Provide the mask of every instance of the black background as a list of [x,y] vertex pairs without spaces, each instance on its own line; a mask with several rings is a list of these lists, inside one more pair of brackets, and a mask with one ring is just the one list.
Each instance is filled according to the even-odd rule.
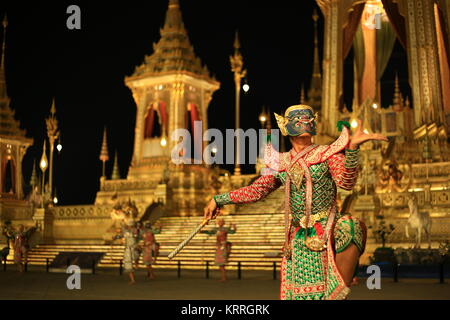
[[[29,182],[33,162],[38,163],[41,156],[43,139],[46,135],[44,119],[49,115],[52,99],[55,98],[63,148],[61,153],[55,153],[54,183],[60,205],[94,203],[101,173],[101,163],[98,159],[104,127],[108,130],[110,161],[118,151],[121,176],[126,177],[132,156],[136,107],[130,91],[124,84],[124,77],[132,74],[135,67],[143,62],[144,56],[152,54],[152,44],[160,39],[159,30],[163,26],[168,0],[153,1],[59,1],[32,3],[17,1],[3,2],[2,15],[6,10],[9,22],[6,38],[6,74],[8,93],[11,99],[11,106],[28,136],[34,138],[34,145],[30,147],[23,162],[25,185]],[[259,128],[258,116],[264,104],[274,112],[282,112],[288,106],[299,102],[301,84],[308,89],[312,71],[314,29],[312,17],[313,8],[318,8],[314,0],[300,1],[181,0],[180,5],[185,26],[196,54],[222,85],[214,95],[209,107],[209,126],[218,129],[234,128],[234,84],[228,58],[233,51],[234,33],[238,28],[250,91],[241,97],[241,125],[244,129]],[[407,62],[404,49],[397,43],[382,81],[382,103],[385,107],[391,103],[395,72],[399,73],[401,90],[409,95],[407,80]],[[344,93],[347,106],[352,104],[352,51],[345,61]],[[67,30],[67,6],[77,4],[81,9],[81,30]],[[319,54],[322,58],[323,19],[319,10]],[[107,165],[107,177],[112,173],[112,160]],[[243,166],[244,173],[254,170],[252,165]]]

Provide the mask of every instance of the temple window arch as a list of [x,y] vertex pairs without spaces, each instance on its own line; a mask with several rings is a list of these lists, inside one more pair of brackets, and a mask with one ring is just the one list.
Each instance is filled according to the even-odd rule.
[[[196,136],[195,127],[195,121],[201,121],[201,115],[199,107],[194,103],[190,102],[186,104],[185,115],[185,128],[189,131],[191,139],[190,140],[190,159],[197,159],[201,160],[202,156],[202,141],[203,131],[202,126],[200,132],[200,136]],[[197,149],[195,148],[195,144],[197,144]],[[199,151],[198,155],[195,151]]]
[[149,104],[145,112],[144,117],[144,139],[159,138],[163,136],[166,132],[165,131],[167,127],[167,117],[166,106],[164,102],[160,101]]
[[9,155],[5,156],[2,160],[1,167],[1,175],[2,179],[1,184],[1,192],[4,193],[11,193],[15,194],[16,180],[16,167],[15,163],[14,158]]

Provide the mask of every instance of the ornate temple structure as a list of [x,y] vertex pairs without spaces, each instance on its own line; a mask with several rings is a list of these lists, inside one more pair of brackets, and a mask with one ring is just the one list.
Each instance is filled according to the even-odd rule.
[[179,142],[172,137],[176,129],[184,129],[189,131],[193,146],[200,141],[199,150],[203,153],[202,139],[204,131],[208,128],[207,109],[213,93],[219,88],[219,83],[210,76],[207,69],[196,56],[183,23],[178,1],[171,0],[166,15],[165,23],[160,32],[162,37],[153,47],[153,53],[145,58],[144,63],[136,68],[134,74],[125,79],[125,83],[132,91],[137,108],[134,148],[132,161],[127,179],[102,180],[100,191],[97,195],[96,204],[107,204],[115,193],[124,200],[131,196],[143,211],[154,202],[164,202],[166,214],[186,216],[201,214],[204,204],[214,191],[210,186],[210,169],[202,163],[196,163],[199,157],[193,153],[185,156],[191,158],[193,165],[175,165],[171,159],[171,151]]
[[[450,21],[450,5],[448,1],[419,0],[413,1],[391,1],[387,0],[353,1],[316,0],[325,19],[321,115],[319,143],[328,143],[338,136],[336,125],[338,120],[348,120],[354,128],[358,125],[356,119],[362,119],[365,132],[379,132],[389,137],[390,141],[388,146],[372,143],[362,145],[362,169],[357,186],[353,192],[357,199],[353,204],[353,214],[362,217],[371,229],[369,236],[369,251],[380,245],[375,243],[376,231],[382,220],[392,223],[396,228],[389,240],[393,246],[405,245],[404,227],[409,216],[407,202],[410,196],[418,199],[419,211],[428,212],[433,220],[432,241],[442,241],[448,238],[450,231],[450,153],[448,138],[450,126],[450,75],[449,70],[450,54],[449,39]],[[412,99],[406,98],[400,93],[397,76],[393,88],[393,99],[388,108],[381,108],[380,80],[387,65],[396,39],[400,42],[406,52]],[[354,57],[354,95],[351,109],[343,104],[343,61],[352,46]],[[340,191],[341,201],[350,194]]]
[[[450,157],[448,139],[450,120],[450,77],[449,68],[450,2],[442,0],[366,0],[316,0],[324,17],[324,49],[321,69],[318,51],[317,14],[313,16],[315,27],[313,74],[307,94],[301,94],[300,101],[310,105],[320,114],[319,133],[315,143],[328,144],[338,137],[337,120],[348,120],[354,127],[361,118],[366,132],[379,132],[391,138],[389,144],[366,143],[362,148],[362,167],[356,188],[351,192],[339,190],[340,202],[353,195],[352,213],[364,219],[369,228],[368,256],[379,246],[375,231],[384,220],[396,227],[389,240],[391,246],[410,246],[411,240],[406,239],[403,228],[409,215],[407,200],[412,195],[418,199],[419,211],[427,211],[433,220],[432,231],[433,247],[450,235]],[[160,40],[153,46],[153,51],[125,82],[132,92],[137,109],[133,158],[126,178],[120,178],[116,154],[112,179],[102,178],[94,205],[34,207],[23,199],[20,165],[25,150],[33,142],[24,136],[8,105],[4,76],[3,49],[0,77],[0,138],[1,180],[0,223],[8,219],[16,223],[38,223],[48,250],[58,251],[51,245],[79,244],[76,250],[83,250],[82,244],[104,244],[112,236],[106,232],[116,226],[110,211],[116,203],[130,199],[136,204],[140,218],[155,220],[161,217],[166,226],[161,236],[167,249],[174,246],[187,233],[186,225],[193,226],[200,221],[204,205],[211,195],[248,184],[256,175],[231,175],[225,171],[196,162],[196,154],[177,154],[191,160],[193,164],[176,164],[171,161],[171,149],[180,142],[171,138],[176,129],[184,129],[196,140],[208,128],[207,109],[213,93],[220,86],[196,56],[183,23],[178,0],[170,0]],[[277,253],[267,256],[267,250],[276,250],[282,246],[283,190],[277,190],[262,202],[239,206],[226,206],[230,221],[240,221],[247,226],[234,236],[242,246],[233,251],[257,264],[270,256],[270,263],[278,261]],[[407,54],[411,99],[401,94],[397,78],[392,88],[394,98],[387,109],[381,107],[380,81],[396,38],[401,43]],[[343,101],[343,62],[352,47],[354,51],[354,94],[352,106],[345,106]],[[204,242],[198,241],[195,253],[185,258],[204,262]],[[99,158],[104,162],[108,160],[106,133]],[[258,254],[249,252],[257,246]],[[105,246],[94,250],[110,250]],[[202,143],[196,147],[203,150]]]
[[[5,70],[5,56],[7,20],[5,15],[3,22],[3,37],[0,67],[0,221],[12,218],[21,219],[28,217],[32,211],[28,203],[24,198],[22,171],[22,161],[28,147],[33,144],[33,139],[27,138],[24,130],[21,129],[19,123],[14,117],[14,112],[10,107],[10,99],[7,93]],[[14,217],[9,215],[14,212]]]

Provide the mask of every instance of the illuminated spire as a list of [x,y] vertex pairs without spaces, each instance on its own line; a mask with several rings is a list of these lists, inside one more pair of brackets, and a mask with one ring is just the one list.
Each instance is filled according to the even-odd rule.
[[162,73],[190,73],[205,79],[206,80],[214,80],[210,76],[206,66],[202,66],[200,59],[195,55],[194,50],[191,44],[186,30],[183,21],[178,0],[170,0],[169,3],[164,25],[160,30],[161,38],[153,47],[154,51],[152,55],[145,57],[145,61],[142,65],[137,67],[132,77],[161,74]]
[[34,188],[37,184],[38,183],[36,169],[36,164],[33,160],[33,166],[32,173],[30,179],[30,185]]
[[25,137],[25,131],[20,129],[20,125],[18,121],[14,118],[14,113],[10,106],[10,100],[7,94],[5,71],[6,33],[6,29],[8,25],[6,14],[4,15],[2,26],[3,24],[3,30],[2,47],[0,67],[0,136],[4,136],[29,142],[31,140]]
[[101,150],[99,159],[104,162],[109,160],[109,156],[107,142],[107,136],[106,127],[105,125],[103,137]]
[[109,160],[109,157],[107,143],[107,138],[106,127],[105,125],[104,131],[102,145],[99,159],[102,161],[102,177],[105,177],[105,162]]
[[317,22],[319,17],[315,8],[314,10],[312,18],[314,22],[314,51],[313,70],[312,77],[309,90],[307,91],[308,101],[305,103],[314,108],[315,112],[320,112],[321,106],[322,87],[322,83],[320,69],[320,63],[318,49],[318,31]]
[[399,89],[398,79],[398,75],[396,72],[394,89],[393,101],[393,105],[392,103],[393,110],[398,111],[402,111],[403,107],[403,98]]
[[306,103],[305,100],[304,86],[302,84],[301,86],[300,99],[299,103],[301,104],[305,104]]
[[115,154],[114,165],[112,175],[112,180],[116,180],[120,179],[120,175],[118,161],[118,154],[117,150]]
[[3,31],[2,52],[0,68],[2,70],[4,70],[4,65],[5,47],[5,42],[6,44],[5,38],[6,34],[6,30],[8,23],[6,13],[5,13],[3,21]]
[[2,49],[0,67],[0,99],[4,99],[7,98],[6,84],[5,69],[5,59],[6,39],[6,30],[8,23],[7,18],[5,13],[2,24],[3,26]]

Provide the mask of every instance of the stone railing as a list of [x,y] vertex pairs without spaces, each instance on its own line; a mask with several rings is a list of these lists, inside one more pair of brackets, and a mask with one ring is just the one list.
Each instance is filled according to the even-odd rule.
[[58,206],[51,209],[53,213],[53,217],[56,219],[81,219],[85,218],[92,219],[100,218],[102,219],[111,217],[112,206],[108,205],[101,205],[103,206],[95,205],[78,205],[76,206]]
[[380,198],[382,207],[408,207],[408,197],[414,194],[417,198],[419,207],[429,204],[430,205],[437,208],[449,208],[448,212],[450,215],[450,189],[444,189],[442,190],[427,191],[425,190],[412,192],[396,193],[395,192],[378,194]]
[[412,170],[413,178],[421,180],[426,179],[428,174],[428,179],[432,178],[447,179],[447,181],[450,177],[450,162],[439,162],[435,163],[428,163],[412,164]]
[[143,190],[156,188],[158,183],[154,181],[148,180],[130,180],[122,179],[120,180],[103,180],[100,185],[100,191],[112,192],[116,191],[131,190]]

